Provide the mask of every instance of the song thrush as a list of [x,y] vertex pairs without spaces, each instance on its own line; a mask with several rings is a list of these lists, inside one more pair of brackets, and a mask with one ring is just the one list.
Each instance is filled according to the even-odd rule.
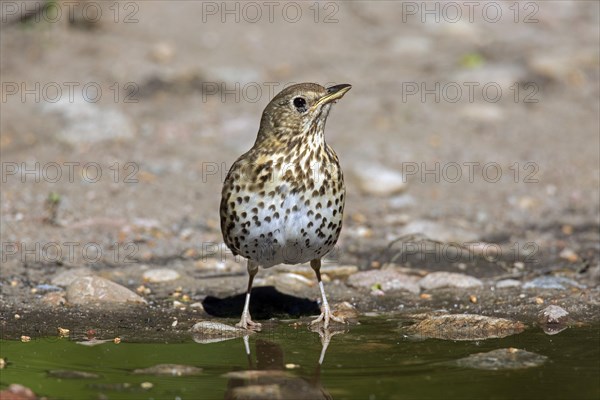
[[303,83],[288,87],[275,96],[263,112],[257,137],[253,147],[233,164],[224,182],[220,211],[221,227],[225,243],[234,254],[247,258],[249,278],[244,308],[238,327],[259,330],[260,324],[252,321],[249,311],[250,294],[254,277],[260,266],[267,268],[281,263],[294,264],[309,262],[316,274],[322,298],[322,313],[312,324],[322,322],[326,329],[331,320],[339,322],[344,320],[333,315],[328,304],[320,274],[321,260],[335,245],[341,231],[345,197],[345,189],[342,172],[337,155],[325,141],[324,134],[325,123],[333,103],[350,90],[351,85],[343,84],[326,88],[315,83]]

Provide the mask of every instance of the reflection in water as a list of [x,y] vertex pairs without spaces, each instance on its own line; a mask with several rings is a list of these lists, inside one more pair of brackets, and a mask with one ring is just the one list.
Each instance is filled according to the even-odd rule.
[[268,340],[256,339],[256,365],[254,364],[249,342],[249,335],[242,337],[248,359],[248,370],[231,372],[225,375],[229,379],[225,399],[287,399],[291,398],[298,399],[332,399],[331,395],[321,386],[320,378],[321,374],[321,366],[332,337],[346,331],[330,328],[324,330],[322,326],[309,328],[320,335],[322,347],[319,358],[315,363],[314,372],[310,378],[298,377],[286,371],[283,348],[278,344]]

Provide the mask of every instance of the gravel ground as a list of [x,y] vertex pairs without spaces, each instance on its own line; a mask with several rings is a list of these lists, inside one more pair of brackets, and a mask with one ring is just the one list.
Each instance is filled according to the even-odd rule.
[[[342,161],[348,190],[344,226],[336,251],[329,256],[326,288],[334,304],[349,302],[361,314],[441,309],[535,322],[548,304],[561,306],[575,323],[597,323],[600,303],[599,50],[600,5],[596,2],[542,2],[500,3],[458,15],[439,2],[437,19],[418,2],[323,2],[320,7],[304,2],[294,15],[296,3],[279,3],[269,21],[268,5],[258,2],[260,17],[240,2],[230,16],[218,2],[79,2],[69,22],[66,3],[54,2],[64,13],[58,18],[49,8],[30,15],[38,1],[3,3],[0,33],[2,99],[0,152],[2,157],[0,311],[3,336],[14,337],[31,331],[55,333],[56,326],[158,328],[163,332],[188,330],[198,319],[234,318],[240,313],[246,281],[245,265],[223,247],[218,221],[221,183],[230,164],[253,144],[262,110],[273,94],[292,82],[351,83],[353,87],[328,118],[327,137]],[[314,315],[319,292],[309,267],[282,267],[259,272],[252,309],[258,318],[283,318]],[[96,305],[105,294],[116,296],[111,303]],[[499,19],[490,7],[502,10]]]

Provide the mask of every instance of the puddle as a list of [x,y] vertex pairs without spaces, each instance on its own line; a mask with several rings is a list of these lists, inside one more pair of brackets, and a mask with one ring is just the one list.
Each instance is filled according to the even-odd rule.
[[[0,340],[0,355],[8,364],[0,372],[1,390],[13,382],[28,386],[39,396],[67,399],[148,399],[249,398],[420,399],[531,399],[535,398],[556,399],[598,398],[600,394],[599,326],[570,328],[550,337],[537,327],[505,338],[476,341],[416,340],[405,337],[399,329],[399,319],[368,318],[332,336],[324,355],[320,335],[292,323],[265,324],[261,333],[219,342],[198,343],[189,335],[178,338],[141,337],[133,331],[119,332],[120,344],[113,343],[113,337],[101,337],[95,346],[77,344],[84,338],[33,337],[28,343],[12,340]],[[493,357],[498,354],[510,356],[508,362]],[[527,356],[522,364],[517,354]],[[482,361],[483,368],[477,368],[478,359]],[[250,357],[246,353],[246,344],[250,351]]]

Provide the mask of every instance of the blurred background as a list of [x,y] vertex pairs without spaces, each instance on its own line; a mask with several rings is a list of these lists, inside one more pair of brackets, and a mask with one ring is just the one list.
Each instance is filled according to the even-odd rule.
[[137,255],[148,258],[172,256],[188,249],[202,251],[200,243],[219,243],[218,208],[222,181],[230,164],[253,144],[263,108],[278,91],[295,82],[350,83],[354,89],[331,113],[326,138],[340,156],[348,187],[345,228],[340,241],[340,257],[364,264],[366,254],[405,234],[422,233],[436,239],[464,241],[525,235],[535,229],[535,240],[563,225],[598,225],[599,187],[599,5],[595,2],[492,2],[476,5],[409,2],[229,2],[86,2],[2,1],[2,101],[1,138],[2,172],[2,236],[8,242],[93,241],[106,246],[138,239],[135,235],[146,235]]

